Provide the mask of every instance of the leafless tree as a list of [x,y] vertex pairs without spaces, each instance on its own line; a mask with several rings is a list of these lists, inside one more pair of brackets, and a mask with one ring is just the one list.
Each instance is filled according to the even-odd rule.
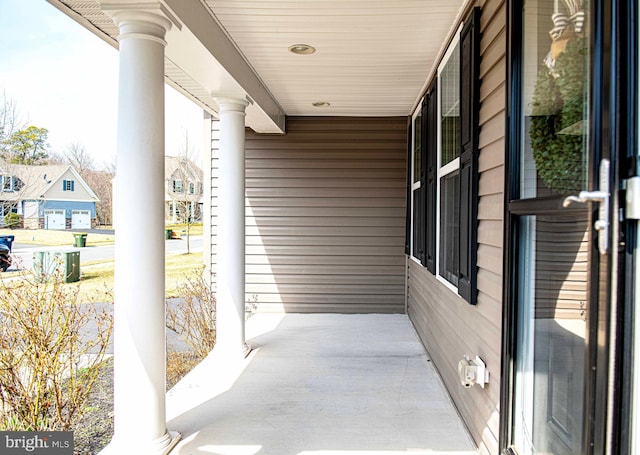
[[187,239],[187,253],[190,253],[190,228],[192,223],[201,218],[200,207],[199,205],[202,194],[202,172],[198,166],[193,161],[194,152],[189,140],[188,132],[185,132],[185,138],[179,155],[173,159],[176,163],[175,167],[171,170],[171,174],[165,176],[167,184],[167,193],[169,201],[172,206],[173,214],[178,221],[185,225]]
[[64,152],[64,162],[73,166],[94,192],[99,200],[96,204],[96,217],[99,225],[108,225],[112,223],[112,212],[113,188],[112,183],[115,173],[115,166],[110,163],[103,163],[104,170],[97,169],[94,158],[81,143],[75,142],[68,145]]
[[52,165],[67,164],[68,162],[67,158],[61,153],[57,151],[50,151],[48,155],[47,162],[47,164]]
[[84,146],[78,142],[73,143],[68,145],[64,152],[64,155],[69,163],[78,171],[84,179],[87,171],[94,170],[95,166],[94,159]]
[[87,170],[83,177],[89,186],[95,193],[99,200],[96,204],[96,216],[99,225],[108,225],[112,224],[113,187],[112,182],[114,175],[113,173],[107,170]]
[[0,152],[4,157],[8,151],[8,140],[14,133],[22,129],[26,123],[26,119],[19,113],[16,102],[3,91],[0,97]]

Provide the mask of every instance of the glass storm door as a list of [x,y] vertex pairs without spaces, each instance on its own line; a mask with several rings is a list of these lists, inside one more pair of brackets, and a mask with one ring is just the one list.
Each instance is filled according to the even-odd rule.
[[[604,220],[608,219],[607,198],[603,197],[608,176],[607,160],[594,159],[591,88],[593,81],[591,14],[589,2],[580,0],[521,0],[511,32],[519,35],[518,63],[514,65],[517,81],[512,74],[512,84],[517,84],[517,95],[511,105],[515,116],[511,120],[517,139],[512,141],[512,179],[510,183],[509,224],[511,232],[511,284],[510,288],[512,377],[509,395],[510,428],[507,443],[511,453],[557,455],[584,454],[588,438],[588,417],[591,413],[590,354],[594,342],[590,336],[596,323],[594,313],[598,297],[593,278],[598,276],[600,255],[606,254],[607,244],[599,245],[599,240],[608,238],[604,229],[595,232],[599,206]],[[604,180],[600,182],[598,176],[601,167]]]

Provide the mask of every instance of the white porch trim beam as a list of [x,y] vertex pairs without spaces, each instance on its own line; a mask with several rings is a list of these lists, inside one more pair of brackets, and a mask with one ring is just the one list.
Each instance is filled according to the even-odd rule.
[[245,98],[215,98],[219,106],[220,130],[218,208],[219,212],[218,218],[217,253],[216,321],[216,344],[215,351],[235,356],[247,355],[248,349],[245,343],[245,110],[249,103]]
[[165,395],[166,383],[165,321],[164,174],[164,64],[165,34],[176,22],[160,3],[154,1],[135,5],[114,1],[100,4],[119,27],[119,97],[118,120],[117,173],[116,191],[119,196],[115,209],[116,228],[114,301],[114,437],[103,453],[121,454],[126,453],[167,454],[177,441],[177,435],[171,435],[166,429]]
[[[279,104],[216,19],[203,1],[165,0],[166,4],[180,19],[184,26],[183,33],[168,38],[170,45],[167,51],[168,58],[175,63],[204,87],[213,92],[242,97],[248,96],[252,103],[246,108],[246,125],[261,133],[284,133],[286,125],[286,114]],[[215,75],[208,71],[207,63],[212,58],[215,62],[216,66],[222,68],[223,72],[217,71]],[[194,59],[201,46],[206,53],[206,57]],[[236,92],[228,91],[236,84]]]
[[[253,102],[246,108],[246,125],[259,133],[281,134],[285,132],[286,114],[278,102],[220,24],[203,0],[165,0],[161,2],[163,14],[177,18],[180,22],[180,27],[173,27],[164,38],[167,42],[165,57],[166,82],[217,118],[213,97],[204,94],[221,93],[236,97],[247,97]],[[46,0],[51,4],[111,45],[118,47],[113,31],[101,27],[99,17],[85,18],[68,4],[59,0]],[[149,4],[158,4],[158,0],[96,0],[102,3],[119,4],[121,9],[126,8],[136,9]]]

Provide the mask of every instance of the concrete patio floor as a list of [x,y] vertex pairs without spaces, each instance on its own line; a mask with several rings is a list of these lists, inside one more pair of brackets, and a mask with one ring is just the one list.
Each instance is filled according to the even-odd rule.
[[182,433],[182,439],[170,454],[209,455],[395,455],[404,453],[456,455],[476,455],[476,450],[451,401],[406,315],[268,314],[255,314],[247,323],[247,339],[253,350],[247,358],[230,361],[215,351],[170,391],[167,398],[168,429]]

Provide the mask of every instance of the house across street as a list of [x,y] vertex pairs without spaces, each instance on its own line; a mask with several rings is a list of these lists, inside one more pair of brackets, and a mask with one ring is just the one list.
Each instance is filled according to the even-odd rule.
[[6,214],[15,213],[22,218],[22,226],[26,228],[39,229],[91,229],[96,223],[96,203],[99,199],[87,183],[71,165],[29,165],[5,164],[0,171],[0,213],[3,221]]

